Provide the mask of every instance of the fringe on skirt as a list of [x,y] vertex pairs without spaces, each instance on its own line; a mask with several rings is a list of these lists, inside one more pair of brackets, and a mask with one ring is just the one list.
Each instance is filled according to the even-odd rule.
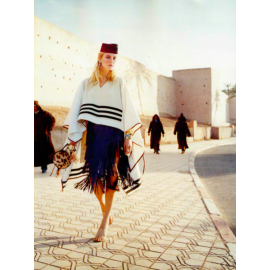
[[[124,132],[116,128],[102,125],[98,125],[88,121],[87,128],[86,148],[85,159],[85,164],[82,171],[85,172],[89,175],[85,179],[75,184],[75,188],[83,191],[87,190],[92,193],[97,187],[98,181],[101,181],[104,193],[107,188],[119,191],[119,183],[123,189],[132,185],[134,180],[132,178],[130,174],[130,168],[128,158],[124,153]],[[119,176],[113,186],[110,184],[110,176]],[[118,160],[118,166],[117,163],[117,158]]]

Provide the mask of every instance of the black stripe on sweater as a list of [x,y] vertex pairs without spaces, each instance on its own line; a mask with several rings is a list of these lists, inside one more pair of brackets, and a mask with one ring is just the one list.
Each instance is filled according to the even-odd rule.
[[98,113],[104,113],[111,114],[117,116],[122,117],[122,114],[121,114],[114,112],[103,110],[98,110],[91,108],[81,108],[80,111],[80,113],[84,112],[88,110],[97,112]]
[[122,110],[118,108],[107,106],[100,106],[93,104],[84,104],[80,106],[82,107],[81,108],[85,106],[92,106],[97,108],[110,109],[115,110],[121,112],[122,112]]
[[120,118],[118,118],[106,115],[98,115],[94,113],[90,112],[82,112],[79,114],[89,114],[93,115],[97,117],[107,118],[115,120],[120,122],[123,120]]

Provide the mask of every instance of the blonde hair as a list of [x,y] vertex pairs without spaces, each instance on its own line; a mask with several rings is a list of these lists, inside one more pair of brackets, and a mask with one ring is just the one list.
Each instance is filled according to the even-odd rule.
[[[95,68],[89,79],[88,84],[88,85],[93,86],[99,83],[99,79],[101,79],[101,72],[102,66],[100,69],[99,64],[99,60],[100,62],[104,54],[104,52],[99,52],[97,60],[95,67]],[[107,75],[107,80],[111,82],[113,82],[115,80],[116,76],[115,72],[112,70],[110,70]]]

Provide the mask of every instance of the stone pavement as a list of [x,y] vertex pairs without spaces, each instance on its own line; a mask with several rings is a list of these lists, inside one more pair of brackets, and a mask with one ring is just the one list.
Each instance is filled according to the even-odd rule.
[[129,270],[158,269],[213,270],[217,269],[228,270],[235,269],[235,261],[228,248],[212,221],[209,212],[198,188],[198,179],[192,177],[195,173],[190,162],[190,158],[194,160],[194,152],[206,147],[220,144],[235,143],[235,138],[224,140],[214,140],[190,143],[190,147],[183,156],[176,145],[161,145],[161,155],[152,154],[149,148],[146,149],[146,167],[142,189],[128,197],[122,191],[117,193],[113,209],[114,221],[108,231],[109,241],[101,243],[93,243],[93,238],[98,229],[101,219],[101,210],[98,202],[94,195],[74,189],[71,180],[63,193],[61,187],[60,179],[49,175],[52,169],[52,165],[49,166],[49,171],[45,175],[41,173],[39,168],[35,168],[35,240],[34,261],[35,269],[62,269],[81,270],[102,269]]

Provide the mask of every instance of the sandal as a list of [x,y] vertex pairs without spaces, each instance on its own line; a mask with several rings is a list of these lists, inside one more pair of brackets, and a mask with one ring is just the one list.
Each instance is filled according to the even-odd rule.
[[103,242],[107,240],[107,226],[105,229],[99,228],[99,229],[94,239],[94,242]]

